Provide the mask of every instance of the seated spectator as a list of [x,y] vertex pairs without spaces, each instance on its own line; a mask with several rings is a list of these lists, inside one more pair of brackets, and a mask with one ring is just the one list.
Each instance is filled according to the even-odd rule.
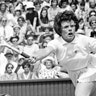
[[20,9],[16,8],[15,8],[14,12],[13,16],[14,14],[14,20],[15,24],[18,24],[17,20],[22,14]]
[[70,5],[74,13],[76,11],[77,7],[76,3],[74,2],[73,1]]
[[49,42],[54,39],[54,34],[50,33],[46,33],[42,35],[41,35],[39,39],[40,48],[44,48],[43,47],[42,45],[46,46],[45,45],[47,46],[48,42]]
[[[45,65],[40,64],[41,66],[40,65],[40,70],[38,70],[38,78],[41,79],[47,79],[60,78],[64,78],[65,75],[65,78],[69,76],[65,73],[64,74],[61,72],[60,71],[60,67],[59,67],[54,64],[55,62],[53,61],[55,61],[53,57],[49,56],[45,58],[42,60],[42,63]],[[64,75],[63,77],[61,74],[61,73]],[[44,66],[46,67],[43,67]]]
[[18,44],[19,38],[18,36],[13,36],[15,37],[11,37],[10,40],[11,44],[16,48],[18,48]]
[[85,5],[85,10],[87,17],[89,16],[89,12],[92,10],[96,10],[96,5],[95,7],[96,3],[95,0],[88,0],[88,1]]
[[50,22],[50,26],[52,26],[53,28],[54,20],[55,16],[59,13],[57,12],[60,12],[60,9],[58,5],[58,0],[51,0],[51,5],[49,9],[48,10],[48,17]]
[[19,74],[25,71],[23,69],[22,66],[22,65],[25,60],[25,58],[21,57],[18,59],[18,64],[16,69],[15,72],[15,73]]
[[13,29],[9,24],[8,26],[8,21],[6,17],[3,17],[1,22],[0,31],[0,37],[3,37],[5,39],[3,40],[9,41],[11,36],[13,36],[13,32],[14,34]]
[[59,4],[60,10],[60,12],[62,12],[66,10],[72,10],[71,6],[69,5],[68,0],[60,0]]
[[28,5],[27,4],[27,9],[26,18],[27,22],[30,22],[33,28],[33,32],[37,32],[36,31],[37,26],[39,26],[39,20],[37,10],[36,12],[34,8],[36,8],[32,5],[34,4],[32,3]]
[[12,50],[7,49],[7,52],[5,54],[6,61],[4,65],[8,64],[6,63],[11,63],[14,67],[12,71],[15,72],[15,71],[17,67],[17,63],[14,59],[14,54]]
[[43,28],[48,27],[50,26],[49,21],[48,14],[48,10],[46,8],[42,8],[41,13],[40,11],[40,16],[39,20],[40,22],[40,26],[38,26],[42,28],[43,26]]
[[42,9],[45,5],[46,6],[50,7],[51,3],[50,5],[51,1],[52,0],[43,0],[42,5],[41,3],[41,7]]
[[96,16],[93,16],[89,17],[89,27],[86,27],[85,32],[87,36],[96,38]]
[[81,2],[79,7],[76,9],[75,13],[78,19],[78,20],[82,18],[84,21],[85,22],[86,22],[87,16],[86,17],[85,6],[85,2]]
[[18,74],[18,79],[21,80],[28,80],[35,79],[35,77],[36,77],[34,72],[31,72],[30,67],[30,62],[29,64],[28,60],[25,60],[22,65],[22,67],[24,71],[25,72],[21,72],[23,73]]
[[78,20],[79,24],[79,27],[76,33],[78,33],[84,35],[85,35],[85,24],[83,18],[82,18]]
[[5,68],[5,71],[4,76],[3,74],[0,78],[0,80],[17,80],[17,74],[13,72],[12,71],[14,67],[11,63],[8,63]]
[[40,13],[42,8],[41,7],[41,0],[38,0],[34,1],[35,10],[38,14],[38,17],[40,17]]
[[27,30],[27,23],[25,21],[24,17],[20,16],[17,20],[19,27],[20,25],[20,30],[19,39],[18,43],[20,43],[24,41],[26,32]]
[[6,17],[7,13],[7,6],[5,2],[1,2],[3,3],[0,3],[0,14],[2,17]]
[[24,47],[23,52],[29,55],[30,56],[32,56],[32,54],[35,54],[33,53],[39,50],[39,48],[38,44],[35,44],[34,41],[34,35],[28,35],[26,38],[27,42],[26,40],[26,45]]
[[19,36],[20,32],[20,26],[18,25],[14,25],[16,26],[13,26],[14,33],[13,36]]

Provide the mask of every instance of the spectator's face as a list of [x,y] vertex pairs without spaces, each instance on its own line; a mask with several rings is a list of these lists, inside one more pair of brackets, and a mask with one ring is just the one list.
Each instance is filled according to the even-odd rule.
[[93,9],[95,6],[95,1],[94,0],[90,0],[89,4]]
[[45,62],[47,63],[45,65],[47,69],[51,69],[53,64],[52,65],[52,61],[51,60],[46,60]]
[[61,34],[63,39],[68,42],[72,42],[75,36],[75,23],[72,19],[71,21],[62,21],[61,24],[61,29],[62,33]]
[[18,25],[22,27],[24,23],[24,21],[20,18],[19,17],[18,24]]
[[83,10],[84,10],[85,6],[80,6],[80,9]]
[[18,39],[17,38],[13,38],[12,41],[13,44],[16,45],[17,45]]
[[10,63],[10,65],[8,65],[7,70],[6,70],[8,74],[11,74],[13,69],[13,67]]
[[96,29],[96,21],[91,21],[91,27],[94,29]]
[[18,11],[15,11],[15,16],[19,17],[21,15],[20,11],[16,10]]
[[57,1],[56,0],[52,2],[52,7],[56,7],[57,5]]
[[12,60],[13,56],[14,55],[9,54],[6,56],[7,60]]
[[67,2],[63,2],[61,7],[64,8],[66,8],[67,4]]
[[24,72],[27,73],[31,70],[30,69],[26,64],[24,67]]
[[33,43],[33,39],[34,41],[33,37],[29,37],[27,40],[27,44],[30,45],[34,44]]
[[2,26],[6,26],[7,22],[7,20],[8,19],[4,18],[2,20]]
[[32,10],[31,8],[27,10],[28,13],[32,13],[33,12],[33,8]]
[[20,30],[20,28],[16,27],[14,29],[14,35],[17,35],[18,37]]
[[75,4],[72,4],[71,7],[74,12],[75,12],[76,8]]
[[3,4],[1,6],[1,11],[5,11],[6,10],[6,6],[7,5]]
[[9,9],[12,13],[14,10],[14,6],[12,4],[9,8]]
[[36,6],[35,4],[35,9],[38,10],[40,10],[41,6],[42,5],[38,4]]
[[42,16],[45,17],[46,17],[47,13],[46,10],[43,10],[42,12]]

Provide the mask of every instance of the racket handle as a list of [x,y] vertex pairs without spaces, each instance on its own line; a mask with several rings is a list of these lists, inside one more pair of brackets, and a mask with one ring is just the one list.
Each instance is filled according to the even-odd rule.
[[26,58],[29,58],[30,56],[23,52],[22,51],[21,55]]

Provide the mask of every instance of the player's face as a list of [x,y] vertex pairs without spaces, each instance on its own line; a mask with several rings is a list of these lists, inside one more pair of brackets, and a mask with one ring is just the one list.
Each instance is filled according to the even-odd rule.
[[72,19],[71,21],[66,21],[68,22],[62,21],[61,24],[62,37],[65,41],[69,42],[73,41],[73,40],[75,36],[75,23]]

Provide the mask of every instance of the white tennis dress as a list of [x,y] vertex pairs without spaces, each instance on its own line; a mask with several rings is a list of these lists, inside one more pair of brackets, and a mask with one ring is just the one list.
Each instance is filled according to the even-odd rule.
[[82,35],[78,34],[79,35],[76,35],[74,40],[70,43],[67,42],[62,39],[62,37],[59,37],[55,39],[48,43],[48,46],[51,46],[53,48],[59,62],[59,64],[65,71],[66,69],[74,85],[76,85],[78,81],[79,82],[87,82],[96,81],[96,62],[95,64],[96,60],[96,55],[94,54],[89,54],[92,52],[96,53],[96,39],[92,38]]

